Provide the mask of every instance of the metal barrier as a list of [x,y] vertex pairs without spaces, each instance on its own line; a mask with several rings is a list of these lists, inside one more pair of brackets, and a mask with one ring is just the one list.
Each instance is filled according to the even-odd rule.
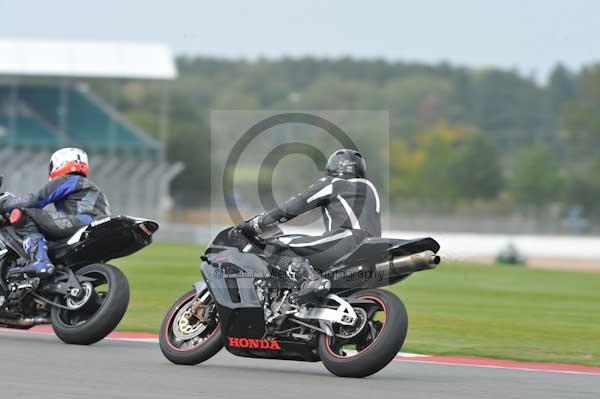
[[[124,214],[162,220],[170,205],[169,186],[174,177],[183,170],[183,165],[179,163],[171,164],[159,161],[131,159],[97,155],[90,153],[90,160],[91,171],[90,177],[106,194],[110,203],[113,214]],[[25,150],[16,150],[12,148],[1,148],[0,153],[0,174],[5,175],[3,190],[19,194],[34,192],[42,187],[47,181],[47,175],[50,153]]]

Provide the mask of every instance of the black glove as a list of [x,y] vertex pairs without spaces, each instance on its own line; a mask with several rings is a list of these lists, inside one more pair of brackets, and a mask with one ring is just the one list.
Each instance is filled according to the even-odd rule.
[[229,238],[240,238],[240,236],[247,237],[257,236],[261,233],[261,229],[259,224],[260,216],[255,216],[254,218],[250,219],[239,224],[232,228],[229,233]]

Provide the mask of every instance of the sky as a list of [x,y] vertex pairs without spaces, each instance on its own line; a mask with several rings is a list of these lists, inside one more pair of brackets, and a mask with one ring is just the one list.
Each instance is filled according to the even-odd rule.
[[251,58],[313,55],[330,57],[351,56],[366,58],[382,58],[393,61],[449,62],[453,64],[477,67],[494,66],[517,69],[523,74],[543,81],[557,61],[575,69],[600,60],[600,0],[505,0],[501,1],[449,0],[388,1],[318,0],[190,1],[112,0],[92,1],[70,0],[37,1],[27,0],[0,0],[0,37],[119,40],[167,43],[178,54]]

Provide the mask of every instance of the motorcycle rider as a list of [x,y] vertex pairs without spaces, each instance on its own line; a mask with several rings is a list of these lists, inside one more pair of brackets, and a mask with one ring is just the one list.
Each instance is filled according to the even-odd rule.
[[[9,274],[25,274],[29,277],[35,276],[44,278],[53,274],[54,268],[47,254],[48,248],[46,238],[57,240],[71,236],[97,218],[110,215],[109,203],[100,189],[87,177],[89,172],[88,156],[83,150],[75,148],[64,148],[55,152],[51,157],[48,170],[49,182],[36,193],[18,196],[7,193],[0,194],[0,213],[5,214],[10,212],[10,220],[23,242],[23,248],[30,257],[29,262],[23,266],[9,269]],[[55,211],[42,209],[51,203],[55,205]]]
[[322,273],[334,261],[353,250],[367,237],[381,237],[380,202],[376,188],[366,177],[366,164],[361,154],[357,151],[349,149],[339,149],[329,157],[326,166],[326,176],[319,179],[304,191],[287,200],[282,206],[261,214],[241,223],[233,229],[234,233],[241,232],[247,235],[258,235],[266,228],[288,221],[317,207],[321,208],[326,230],[322,236],[299,236],[291,238],[285,243],[297,256],[287,265],[286,276],[300,284],[300,289],[292,295],[299,303],[312,296],[324,296],[330,288],[330,281],[322,277],[314,268],[318,268]]

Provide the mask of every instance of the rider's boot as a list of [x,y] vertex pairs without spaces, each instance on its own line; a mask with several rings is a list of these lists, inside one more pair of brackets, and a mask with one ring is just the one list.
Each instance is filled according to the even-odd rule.
[[53,274],[55,269],[49,258],[47,253],[48,249],[47,242],[41,234],[35,233],[27,236],[23,241],[23,247],[25,251],[30,257],[30,259],[28,263],[21,267],[14,267],[9,270],[9,274],[25,274],[30,277],[36,276],[41,278],[45,278]]
[[314,269],[310,263],[306,260],[301,258],[294,258],[288,265],[286,271],[287,276],[293,281],[300,283],[300,287],[297,291],[293,292],[291,296],[294,301],[299,304],[305,303],[313,298],[322,297],[326,295],[331,287],[331,284],[329,280],[324,278],[318,273]]

